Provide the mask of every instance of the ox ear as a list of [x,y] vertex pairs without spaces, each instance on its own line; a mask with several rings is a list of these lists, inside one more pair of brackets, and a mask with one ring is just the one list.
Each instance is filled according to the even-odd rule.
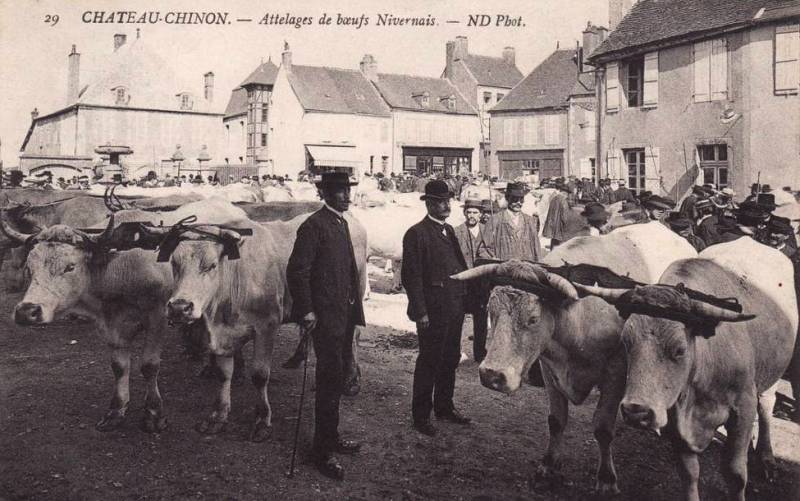
[[242,240],[240,234],[232,230],[222,229],[220,232],[220,236],[222,240],[223,249],[222,256],[226,256],[230,260],[236,260],[240,258],[239,246]]

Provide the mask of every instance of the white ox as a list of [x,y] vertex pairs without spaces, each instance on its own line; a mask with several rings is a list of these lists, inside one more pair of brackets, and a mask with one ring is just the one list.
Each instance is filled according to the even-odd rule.
[[[109,226],[102,235],[92,235],[65,225],[56,225],[31,235],[20,234],[3,222],[5,231],[31,246],[26,265],[31,275],[31,282],[21,302],[16,305],[14,315],[17,323],[23,325],[48,324],[59,315],[70,312],[86,315],[95,320],[99,332],[111,349],[111,364],[115,380],[115,392],[108,411],[95,427],[102,432],[116,429],[124,420],[129,404],[129,387],[131,344],[137,335],[144,331],[145,338],[142,358],[141,371],[147,382],[143,427],[147,432],[161,431],[167,426],[157,380],[160,364],[160,355],[166,326],[163,305],[171,292],[173,282],[169,265],[155,262],[153,252],[137,249],[118,252],[108,252],[120,244]],[[212,199],[188,204],[173,212],[157,213],[134,210],[118,212],[115,216],[117,222],[133,221],[172,224],[188,216],[197,215],[203,222],[225,224],[245,217],[243,211],[220,199]]]
[[620,279],[601,268],[642,283],[653,283],[674,260],[698,255],[689,243],[658,222],[623,228],[604,236],[579,237],[562,244],[544,258],[541,265],[517,261],[479,266],[455,276],[458,280],[488,277],[495,285],[510,285],[494,288],[489,301],[489,311],[492,327],[487,340],[488,353],[479,368],[482,385],[494,390],[511,393],[519,388],[523,377],[538,358],[541,362],[550,408],[548,420],[550,435],[548,448],[536,475],[537,482],[549,483],[560,478],[562,437],[568,421],[568,404],[581,405],[594,387],[599,389],[601,394],[594,416],[594,433],[600,452],[596,489],[603,494],[617,492],[617,478],[611,451],[617,409],[625,388],[625,360],[620,341],[623,320],[614,308],[595,297],[579,298],[573,286],[564,278],[590,284]]
[[[309,215],[305,214],[286,222],[278,221],[261,224],[245,219],[235,222],[235,228],[252,230],[252,236],[240,236],[237,232],[212,226],[200,226],[173,236],[175,246],[170,258],[176,284],[175,291],[166,303],[169,319],[182,324],[204,319],[208,329],[208,348],[215,356],[222,375],[222,382],[211,414],[199,424],[198,430],[213,435],[224,430],[231,406],[230,391],[234,352],[250,339],[254,340],[252,380],[260,396],[250,436],[253,441],[263,441],[270,435],[272,413],[268,398],[268,387],[273,346],[278,327],[291,310],[291,297],[287,286],[286,269],[299,226]],[[363,295],[366,280],[366,237],[363,227],[347,214]],[[345,373],[357,376],[357,367],[346,367]],[[168,236],[162,247],[170,247]]]
[[[669,428],[677,449],[679,474],[685,499],[698,500],[699,454],[709,446],[718,427],[725,425],[727,432],[724,472],[731,498],[744,500],[748,477],[747,462],[753,423],[758,416],[759,430],[755,453],[768,474],[775,466],[770,440],[770,422],[775,384],[789,364],[796,338],[798,319],[792,264],[781,252],[757,243],[747,236],[734,241],[710,247],[694,259],[676,261],[664,273],[656,286],[639,287],[632,290],[592,287],[587,290],[604,298],[629,316],[622,331],[628,365],[628,383],[621,407],[626,422],[638,427],[658,431]],[[719,298],[736,298],[741,313],[704,298],[691,297],[680,285]]]

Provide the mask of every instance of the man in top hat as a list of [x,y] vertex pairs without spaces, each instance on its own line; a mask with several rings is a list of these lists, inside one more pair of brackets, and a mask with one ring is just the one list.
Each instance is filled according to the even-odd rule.
[[759,193],[756,197],[755,202],[761,207],[768,213],[772,213],[777,207],[775,200],[775,195],[772,193]]
[[547,214],[544,224],[542,235],[551,239],[551,250],[569,238],[568,229],[568,216],[571,211],[568,198],[568,188],[563,184],[560,183],[556,185],[557,192],[551,197]]
[[471,421],[457,412],[453,401],[455,374],[461,355],[461,334],[464,317],[465,284],[449,277],[467,268],[454,229],[445,221],[450,214],[450,199],[453,195],[445,181],[434,180],[427,183],[424,194],[420,198],[426,202],[427,216],[409,229],[403,237],[403,262],[401,277],[408,296],[408,317],[416,323],[419,342],[419,352],[414,372],[412,406],[413,427],[419,432],[431,436],[437,432],[429,419],[432,410],[438,419],[464,425]]
[[[482,201],[478,199],[468,198],[463,205],[465,222],[454,229],[460,248],[468,268],[474,267],[478,249],[482,240],[481,230],[483,226],[480,222],[481,217]],[[481,290],[484,288],[473,282],[468,283],[468,292],[465,304],[465,312],[472,314],[473,326],[473,354],[475,361],[479,363],[486,357],[486,340],[488,324],[488,320],[485,297]]]
[[[516,183],[509,183],[506,188],[505,195],[507,202],[507,207],[493,216],[485,225],[483,231],[483,239],[479,253],[480,257],[504,260],[513,259],[539,261],[543,256],[538,236],[539,226],[539,218],[521,212],[525,192],[523,185]],[[554,210],[551,203],[550,211]],[[562,194],[566,201],[566,196]]]
[[345,361],[351,359],[355,326],[365,324],[357,267],[348,225],[343,215],[349,208],[351,186],[358,184],[351,181],[346,173],[326,172],[317,183],[325,205],[310,216],[298,227],[296,240],[287,266],[286,277],[293,302],[291,318],[300,324],[306,334],[310,333],[317,359],[316,366],[315,421],[313,448],[313,456],[316,467],[325,475],[341,481],[345,471],[334,454],[353,454],[360,450],[359,443],[341,438],[338,431],[340,398],[343,391],[345,375]]

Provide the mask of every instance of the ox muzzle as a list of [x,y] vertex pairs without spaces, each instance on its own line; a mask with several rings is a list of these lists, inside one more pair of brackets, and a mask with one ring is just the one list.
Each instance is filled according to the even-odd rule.
[[36,325],[44,322],[43,311],[42,306],[38,304],[26,302],[23,302],[16,305],[14,312],[14,320],[19,325]]
[[197,318],[195,315],[195,306],[193,302],[183,299],[173,299],[168,302],[166,308],[166,315],[168,320],[174,323],[183,324],[188,324],[194,322]]
[[519,388],[521,381],[521,377],[513,367],[508,367],[504,369],[497,369],[491,368],[482,363],[479,369],[480,381],[483,386],[489,389],[507,394],[510,394]]
[[626,424],[637,428],[656,431],[658,433],[664,424],[658,422],[656,411],[651,407],[645,404],[628,401],[623,401],[620,406],[622,416]]

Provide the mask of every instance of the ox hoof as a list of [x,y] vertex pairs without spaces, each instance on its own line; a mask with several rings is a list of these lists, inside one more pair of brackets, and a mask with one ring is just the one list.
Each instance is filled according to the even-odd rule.
[[164,431],[168,426],[167,418],[162,415],[150,412],[146,410],[141,425],[143,431],[147,433],[158,433]]
[[595,493],[597,497],[604,498],[611,498],[616,496],[620,494],[620,491],[616,483],[617,482],[612,483],[598,482],[595,487]]
[[564,476],[559,469],[544,465],[539,465],[529,481],[529,489],[537,491],[549,491],[565,485],[565,480]]
[[222,433],[225,430],[227,423],[226,421],[219,421],[208,418],[201,421],[196,425],[196,429],[199,433],[209,435],[214,435]]
[[263,442],[267,440],[271,437],[272,429],[271,425],[265,421],[259,418],[254,424],[251,430],[250,435],[250,440],[257,443]]
[[769,483],[773,483],[777,481],[779,469],[774,458],[759,458],[756,462],[757,466],[756,471],[759,477],[763,480]]
[[125,410],[115,410],[109,410],[103,418],[96,423],[95,427],[97,431],[106,432],[113,431],[121,427],[125,419]]

